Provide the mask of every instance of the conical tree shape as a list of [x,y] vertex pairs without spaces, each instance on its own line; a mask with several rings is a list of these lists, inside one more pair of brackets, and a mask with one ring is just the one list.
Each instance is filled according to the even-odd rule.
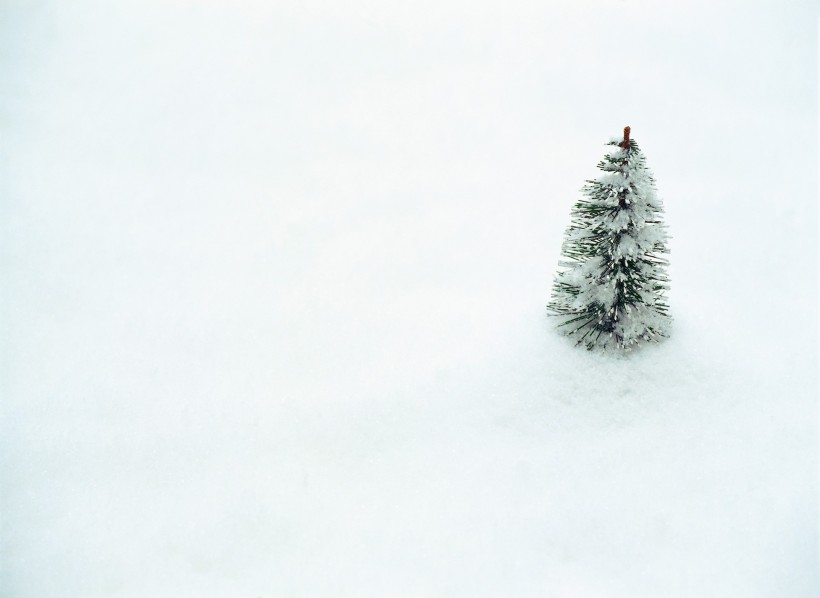
[[670,320],[665,294],[668,288],[667,261],[662,255],[668,253],[666,227],[662,220],[663,204],[656,194],[654,180],[645,164],[645,159],[636,142],[629,138],[630,129],[626,126],[623,140],[614,139],[607,144],[612,147],[597,166],[605,173],[596,180],[587,182],[582,191],[584,197],[576,203],[571,213],[571,223],[566,232],[548,311],[557,318],[559,329],[589,349],[629,349],[643,342],[657,341],[668,335]]

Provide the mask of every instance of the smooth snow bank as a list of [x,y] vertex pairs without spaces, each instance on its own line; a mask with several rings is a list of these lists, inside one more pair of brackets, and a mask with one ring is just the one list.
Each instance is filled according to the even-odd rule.
[[[2,526],[0,592],[4,597],[469,596],[815,596],[819,593],[817,516],[817,243],[816,158],[815,24],[809,4],[784,12],[779,4],[669,7],[646,1],[557,10],[541,4],[355,3],[343,8],[316,3],[83,2],[8,2],[0,10],[2,234]],[[544,310],[570,208],[601,154],[603,136],[628,123],[651,161],[671,232],[673,336],[664,343],[615,359],[577,350],[554,332]]]

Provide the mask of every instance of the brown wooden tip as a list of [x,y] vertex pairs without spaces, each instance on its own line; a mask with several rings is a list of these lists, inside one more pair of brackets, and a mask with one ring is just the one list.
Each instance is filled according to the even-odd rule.
[[627,150],[630,146],[630,133],[631,129],[628,125],[624,129],[624,136],[622,144],[622,147]]

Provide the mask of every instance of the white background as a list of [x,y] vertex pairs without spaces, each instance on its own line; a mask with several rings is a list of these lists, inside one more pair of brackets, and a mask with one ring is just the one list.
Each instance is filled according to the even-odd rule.
[[[818,596],[817,12],[813,2],[600,0],[571,3],[455,1],[386,2],[7,0],[0,5],[0,198],[2,398],[0,592],[4,597],[537,596],[575,597]],[[612,137],[629,124],[655,174],[671,234],[673,337],[623,358],[576,350],[554,332],[544,310],[571,207]]]

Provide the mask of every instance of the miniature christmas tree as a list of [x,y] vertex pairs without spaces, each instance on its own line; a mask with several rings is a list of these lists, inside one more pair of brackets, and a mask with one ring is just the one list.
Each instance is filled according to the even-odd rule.
[[556,275],[548,311],[559,320],[558,327],[588,349],[629,349],[643,342],[657,341],[666,336],[671,322],[665,297],[668,288],[667,261],[662,255],[668,253],[666,228],[662,220],[663,206],[655,191],[654,180],[645,164],[645,159],[636,142],[630,138],[630,127],[625,127],[623,140],[615,138],[608,143],[612,148],[597,167],[605,173],[594,181],[588,181],[582,190],[584,197],[575,204],[562,248],[563,257]]

